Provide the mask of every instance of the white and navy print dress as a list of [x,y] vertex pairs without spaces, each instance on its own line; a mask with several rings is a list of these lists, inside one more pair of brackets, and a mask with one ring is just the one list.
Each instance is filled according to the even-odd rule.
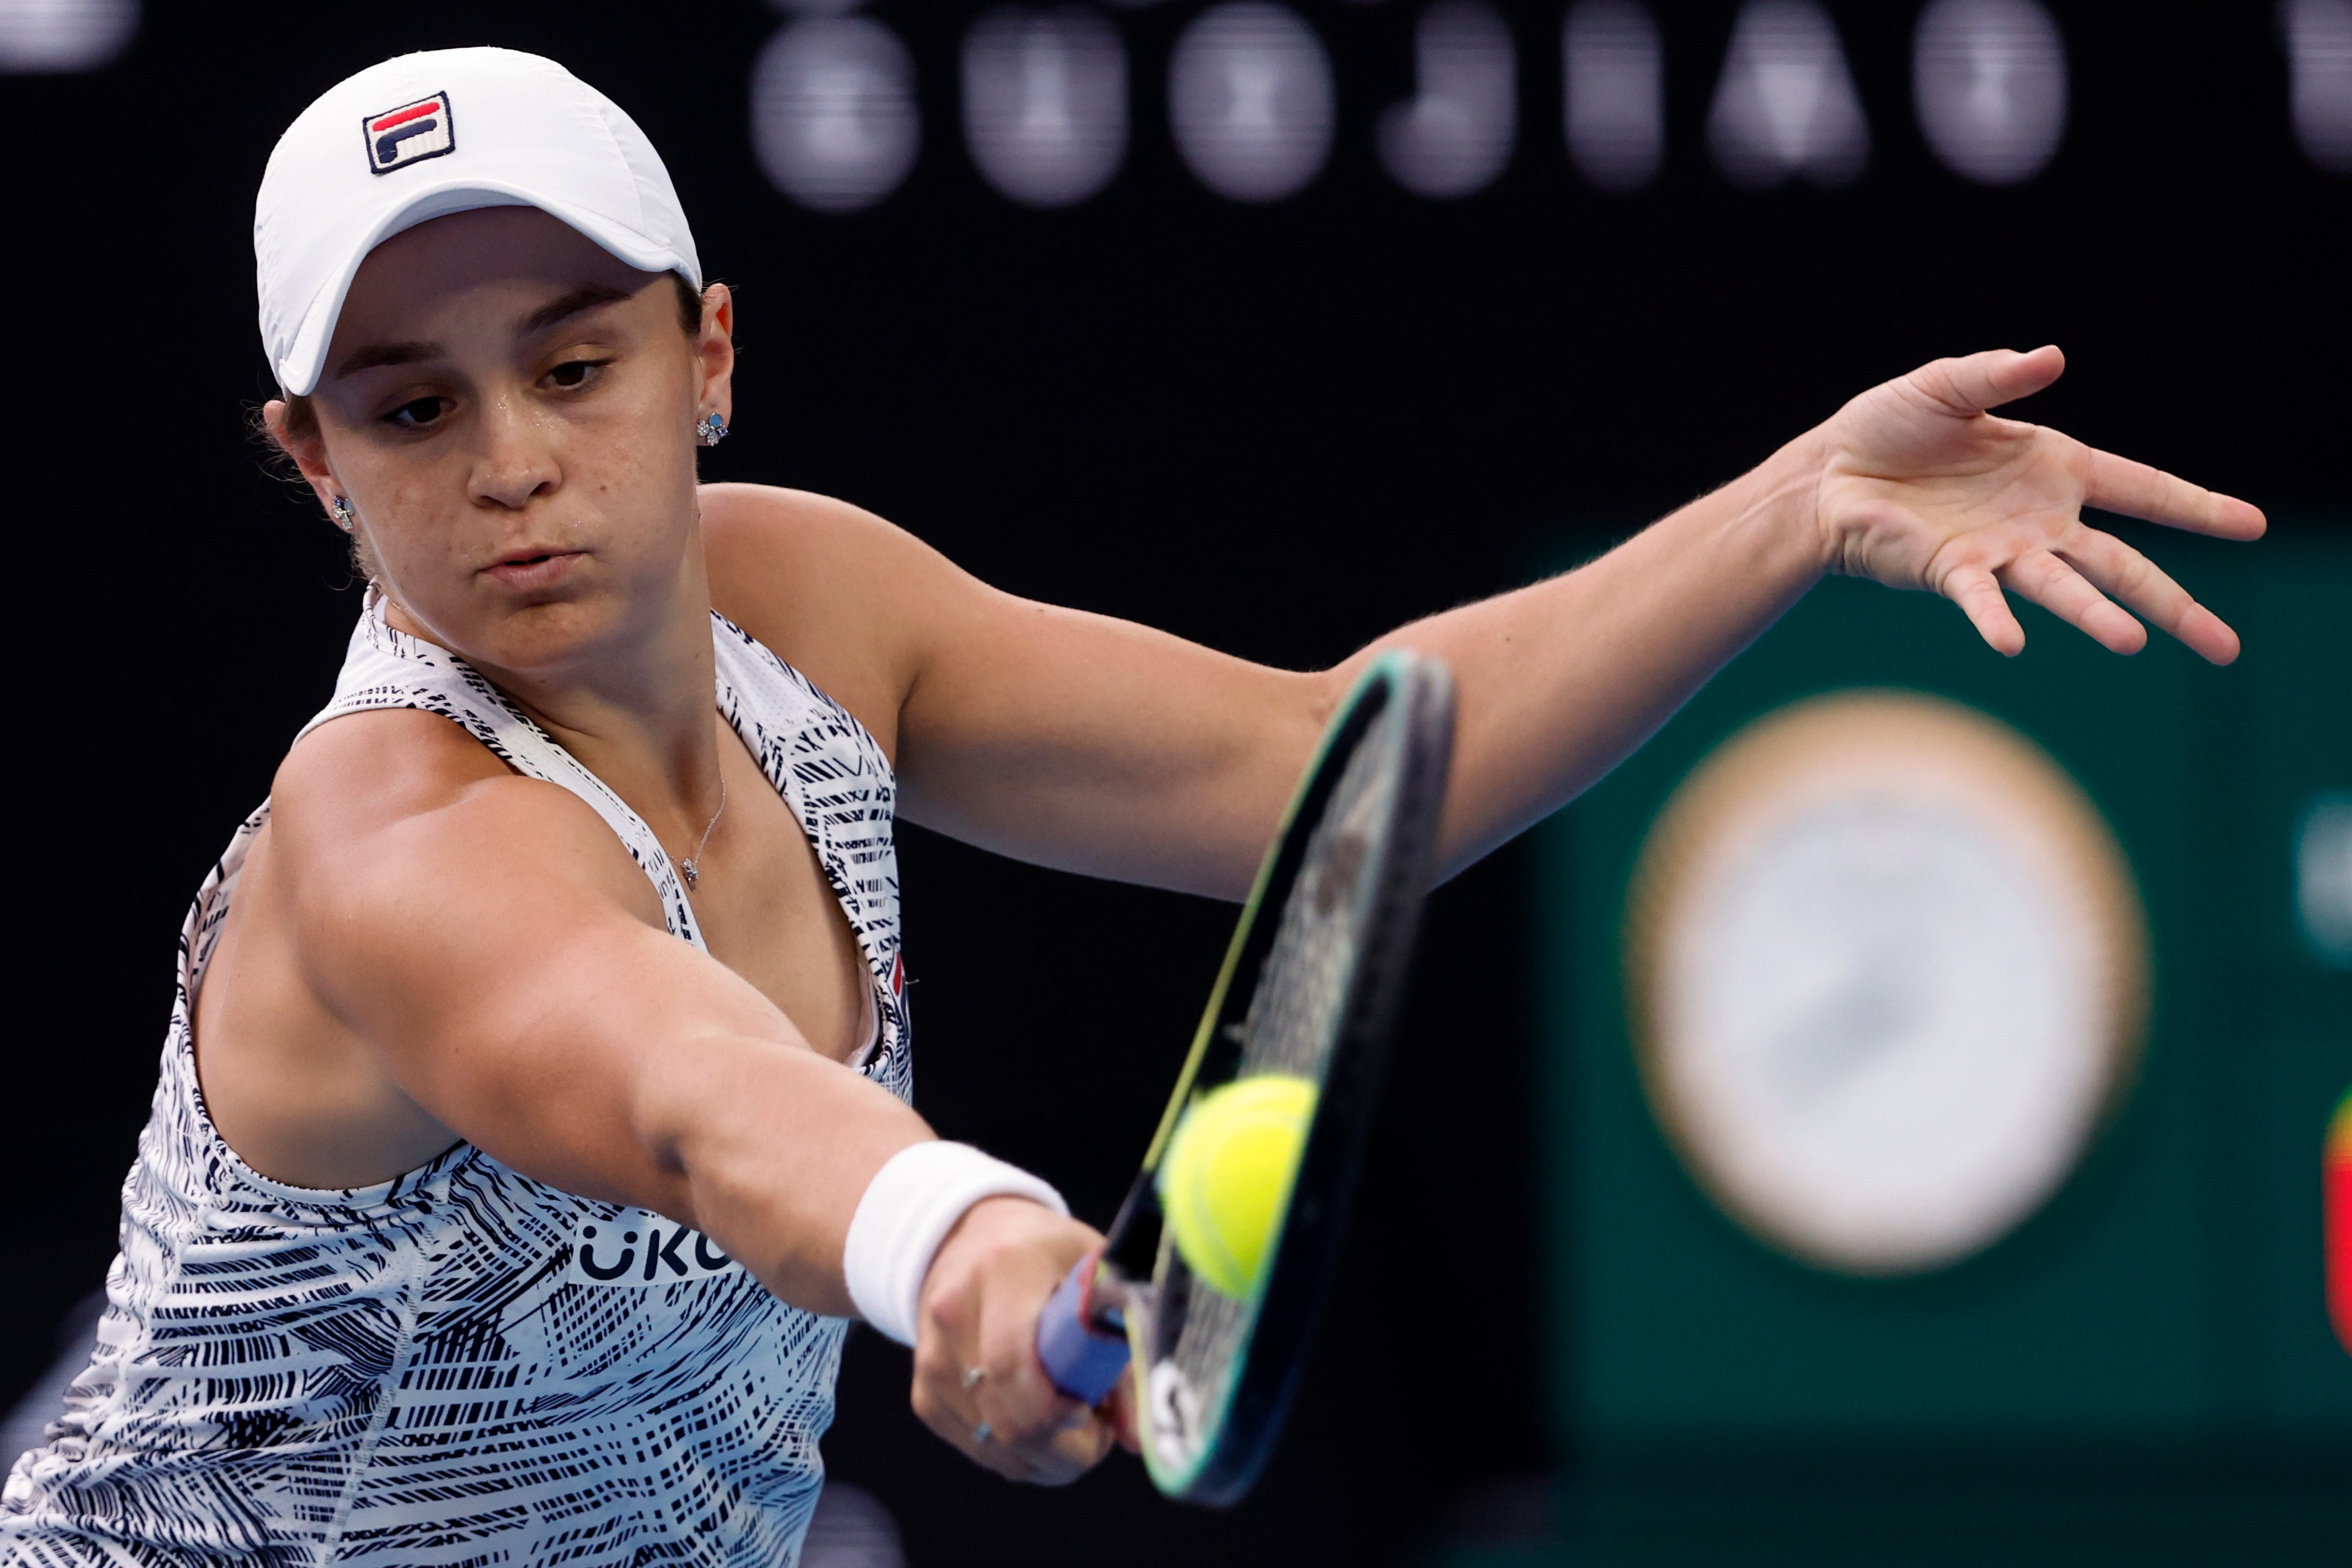
[[[0,1497],[0,1560],[13,1565],[457,1565],[791,1564],[816,1501],[845,1322],[785,1306],[706,1238],[656,1214],[579,1197],[545,1185],[467,1144],[388,1184],[342,1192],[292,1187],[254,1173],[227,1147],[205,1114],[193,1058],[193,1001],[267,805],[243,826],[198,896],[180,939],[178,990],[151,1118],[124,1189],[121,1242],[96,1353],[45,1446],[19,1459]],[[714,615],[718,705],[806,831],[871,968],[879,1028],[860,1069],[905,1098],[910,1091],[889,765],[873,738],[841,708],[737,626]],[[391,629],[373,599],[353,636],[334,699],[314,721],[386,707],[424,709],[457,721],[517,772],[569,788],[604,816],[658,891],[672,935],[703,942],[669,859],[640,817],[477,673],[446,651]]]

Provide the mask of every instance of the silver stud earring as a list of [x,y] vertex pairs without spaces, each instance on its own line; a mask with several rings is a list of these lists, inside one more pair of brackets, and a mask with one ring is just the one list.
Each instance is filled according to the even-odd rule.
[[338,527],[348,534],[353,531],[355,524],[355,510],[348,497],[337,495],[331,501],[330,510],[332,520]]
[[717,447],[729,434],[728,422],[722,414],[712,412],[702,416],[695,426],[698,445],[707,447]]

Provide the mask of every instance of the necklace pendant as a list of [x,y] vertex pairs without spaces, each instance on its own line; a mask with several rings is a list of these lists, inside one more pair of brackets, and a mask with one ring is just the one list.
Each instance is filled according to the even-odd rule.
[[683,876],[687,887],[689,891],[695,889],[698,882],[698,868],[694,859],[688,858],[678,861],[678,868]]

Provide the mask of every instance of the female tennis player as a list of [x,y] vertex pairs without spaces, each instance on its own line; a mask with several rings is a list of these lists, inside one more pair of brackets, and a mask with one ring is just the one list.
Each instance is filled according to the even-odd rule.
[[1332,670],[1265,668],[1135,626],[992,591],[906,532],[846,504],[782,489],[698,486],[695,448],[724,436],[733,373],[730,292],[706,281],[662,163],[622,110],[546,59],[474,48],[394,58],[335,86],[285,132],[260,186],[255,228],[263,338],[281,388],[267,421],[372,582],[338,686],[196,899],[154,1108],[129,1182],[100,1344],[61,1422],[8,1478],[0,1532],[11,1563],[789,1562],[814,1506],[842,1334],[853,1316],[915,1346],[914,1407],[944,1439],[1011,1478],[1064,1481],[1102,1458],[1125,1419],[1055,1395],[1032,1353],[1041,1303],[1097,1238],[1035,1177],[934,1136],[912,1110],[892,829],[897,815],[1040,865],[1205,894],[1241,897],[1327,714],[1378,647],[1404,643],[1449,661],[1460,692],[1458,736],[1440,853],[1450,872],[1501,844],[1597,779],[1826,573],[1943,594],[2005,655],[2024,643],[2002,590],[2023,594],[2119,653],[2142,646],[2141,615],[2217,663],[2235,657],[2235,635],[2128,546],[2081,521],[2084,504],[2236,540],[2263,531],[2255,509],[1989,410],[2047,386],[2063,369],[2055,348],[1945,359],[1864,394],[1746,475],[1574,573],[1406,626]]

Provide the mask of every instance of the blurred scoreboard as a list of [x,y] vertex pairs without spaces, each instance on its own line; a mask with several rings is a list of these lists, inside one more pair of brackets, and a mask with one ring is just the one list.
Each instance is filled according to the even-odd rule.
[[[752,62],[749,109],[754,153],[770,184],[798,206],[851,213],[890,200],[922,156],[927,101],[936,114],[952,89],[969,162],[998,195],[1024,206],[1058,209],[1092,199],[1118,177],[1137,120],[1164,112],[1181,159],[1203,187],[1240,204],[1284,201],[1315,183],[1335,149],[1341,64],[1375,63],[1381,76],[1411,84],[1383,108],[1372,138],[1377,159],[1396,185],[1421,197],[1448,201],[1481,192],[1500,177],[1522,133],[1521,78],[1560,104],[1557,132],[1583,178],[1601,191],[1635,191],[1657,178],[1667,141],[1666,21],[1724,7],[1656,7],[1633,0],[1574,0],[1563,6],[1458,0],[1373,8],[1377,0],[1298,5],[1255,0],[1162,7],[1158,0],[975,5],[962,25],[890,0],[771,0],[775,21]],[[1927,0],[1916,8],[1908,61],[1917,127],[1939,163],[1964,181],[2000,187],[2034,179],[2062,147],[2071,113],[2069,29],[2095,35],[2105,18],[2085,6],[2033,0]],[[1820,0],[1739,0],[1722,36],[1704,132],[1713,161],[1731,184],[1761,190],[1796,180],[1830,188],[1853,184],[1871,161],[1873,135],[1839,18]],[[2274,23],[2293,133],[2312,163],[2336,174],[2352,172],[2352,7],[2346,0],[2281,0]],[[136,46],[148,18],[140,0],[14,0],[0,7],[0,77],[104,71]],[[943,20],[959,33],[948,73],[930,54]],[[1154,78],[1164,78],[1164,105],[1138,100]]]
[[1882,1563],[1960,1557],[2088,1561],[2126,1543],[2133,1559],[2340,1560],[2352,1531],[2352,1355],[2330,1331],[2323,1234],[2323,1158],[2331,1118],[2352,1081],[2352,528],[2308,524],[2250,548],[2134,535],[2245,636],[2241,662],[2213,670],[2166,640],[2126,660],[2029,609],[2027,652],[2004,662],[1945,603],[1841,581],[1822,585],[1614,774],[1544,831],[1537,861],[1551,1289],[1550,1398],[1580,1531],[1628,1561],[1834,1560],[1838,1542]]

